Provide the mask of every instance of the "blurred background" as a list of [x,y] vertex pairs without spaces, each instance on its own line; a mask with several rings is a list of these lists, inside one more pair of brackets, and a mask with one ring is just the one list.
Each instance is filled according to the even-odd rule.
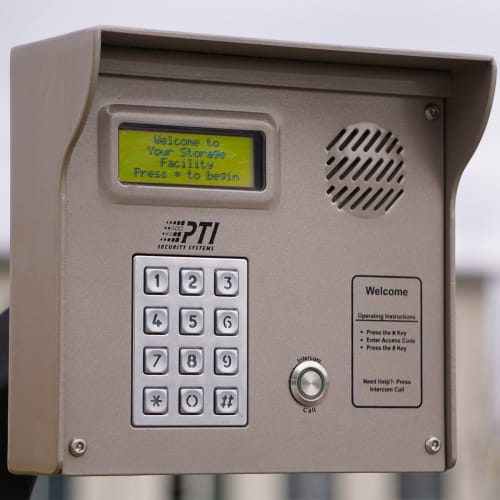
[[[273,500],[288,499],[390,500],[403,499],[500,499],[500,318],[497,312],[500,308],[500,142],[500,105],[495,101],[489,124],[482,142],[462,178],[457,198],[457,322],[458,466],[443,474],[418,474],[250,475],[163,477],[40,478],[33,494],[34,499],[108,500],[169,499]],[[209,2],[200,0],[144,0],[137,2],[126,0],[91,0],[75,2],[68,0],[23,1],[3,0],[0,4],[0,311],[9,305],[9,53],[13,46],[96,25],[113,25],[172,31],[326,44],[491,55],[500,61],[500,3],[489,0],[462,2],[443,0],[421,0],[417,2],[352,0],[343,3],[312,0],[213,0]]]

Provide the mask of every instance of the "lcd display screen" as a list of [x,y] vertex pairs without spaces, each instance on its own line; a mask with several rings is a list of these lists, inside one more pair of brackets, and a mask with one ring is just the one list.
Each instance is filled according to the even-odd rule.
[[203,187],[254,190],[262,190],[265,184],[264,159],[264,133],[257,131],[238,131],[218,129],[154,126],[131,124],[122,124],[118,129],[119,141],[118,175],[120,183],[133,184],[149,184],[169,186]]

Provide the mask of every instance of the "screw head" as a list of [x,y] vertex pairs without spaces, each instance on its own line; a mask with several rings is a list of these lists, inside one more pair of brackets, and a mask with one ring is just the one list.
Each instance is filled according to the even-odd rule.
[[69,446],[68,444],[69,452],[75,457],[80,457],[86,453],[87,449],[87,444],[85,440],[80,438],[75,438],[70,441]]
[[434,121],[438,119],[440,115],[440,109],[437,105],[433,104],[428,104],[425,109],[424,114],[426,119],[430,121]]
[[430,454],[435,454],[439,452],[441,448],[441,442],[439,438],[434,436],[430,436],[425,442],[425,447],[426,451]]

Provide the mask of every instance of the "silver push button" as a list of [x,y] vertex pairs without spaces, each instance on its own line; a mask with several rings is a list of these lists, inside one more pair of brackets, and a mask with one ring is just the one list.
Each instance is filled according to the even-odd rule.
[[215,394],[214,398],[215,402],[214,406],[215,414],[222,415],[227,415],[236,414],[238,411],[238,390],[235,388],[224,389],[220,388],[221,389],[215,389]]
[[301,380],[299,389],[303,394],[309,398],[316,398],[321,393],[323,386],[323,381],[321,376],[316,371],[312,370],[308,370],[303,373]]
[[149,387],[144,388],[143,395],[143,410],[145,414],[166,414],[168,407],[168,392],[167,388]]
[[215,373],[219,375],[233,375],[238,373],[238,349],[215,349]]
[[239,276],[237,271],[233,270],[215,270],[215,294],[218,296],[234,296],[238,295],[239,287]]
[[238,334],[239,328],[239,313],[237,309],[215,309],[215,335],[234,335]]
[[146,307],[144,310],[144,333],[149,334],[166,334],[168,331],[168,308],[154,308]]
[[180,407],[179,409],[181,414],[201,414],[203,411],[203,388],[181,388],[179,392]]
[[148,347],[144,349],[144,374],[166,374],[168,370],[168,348],[156,348]]
[[180,374],[201,374],[203,371],[203,348],[180,348],[179,364]]
[[180,333],[182,334],[199,335],[203,333],[204,325],[204,310],[199,308],[195,309],[181,308],[180,311]]
[[180,293],[183,295],[201,295],[204,290],[204,273],[202,269],[180,269]]
[[168,268],[145,268],[144,275],[144,290],[146,294],[167,294],[168,292],[169,279],[168,274]]
[[297,402],[304,406],[314,406],[320,403],[326,395],[328,387],[328,374],[322,365],[314,361],[305,361],[298,364],[292,372],[290,379],[290,391]]

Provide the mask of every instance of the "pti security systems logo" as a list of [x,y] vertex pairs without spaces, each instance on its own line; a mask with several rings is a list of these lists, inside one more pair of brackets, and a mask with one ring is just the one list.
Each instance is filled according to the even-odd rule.
[[220,224],[219,222],[209,221],[175,220],[168,220],[164,225],[158,246],[159,250],[192,250],[213,251],[216,237]]

